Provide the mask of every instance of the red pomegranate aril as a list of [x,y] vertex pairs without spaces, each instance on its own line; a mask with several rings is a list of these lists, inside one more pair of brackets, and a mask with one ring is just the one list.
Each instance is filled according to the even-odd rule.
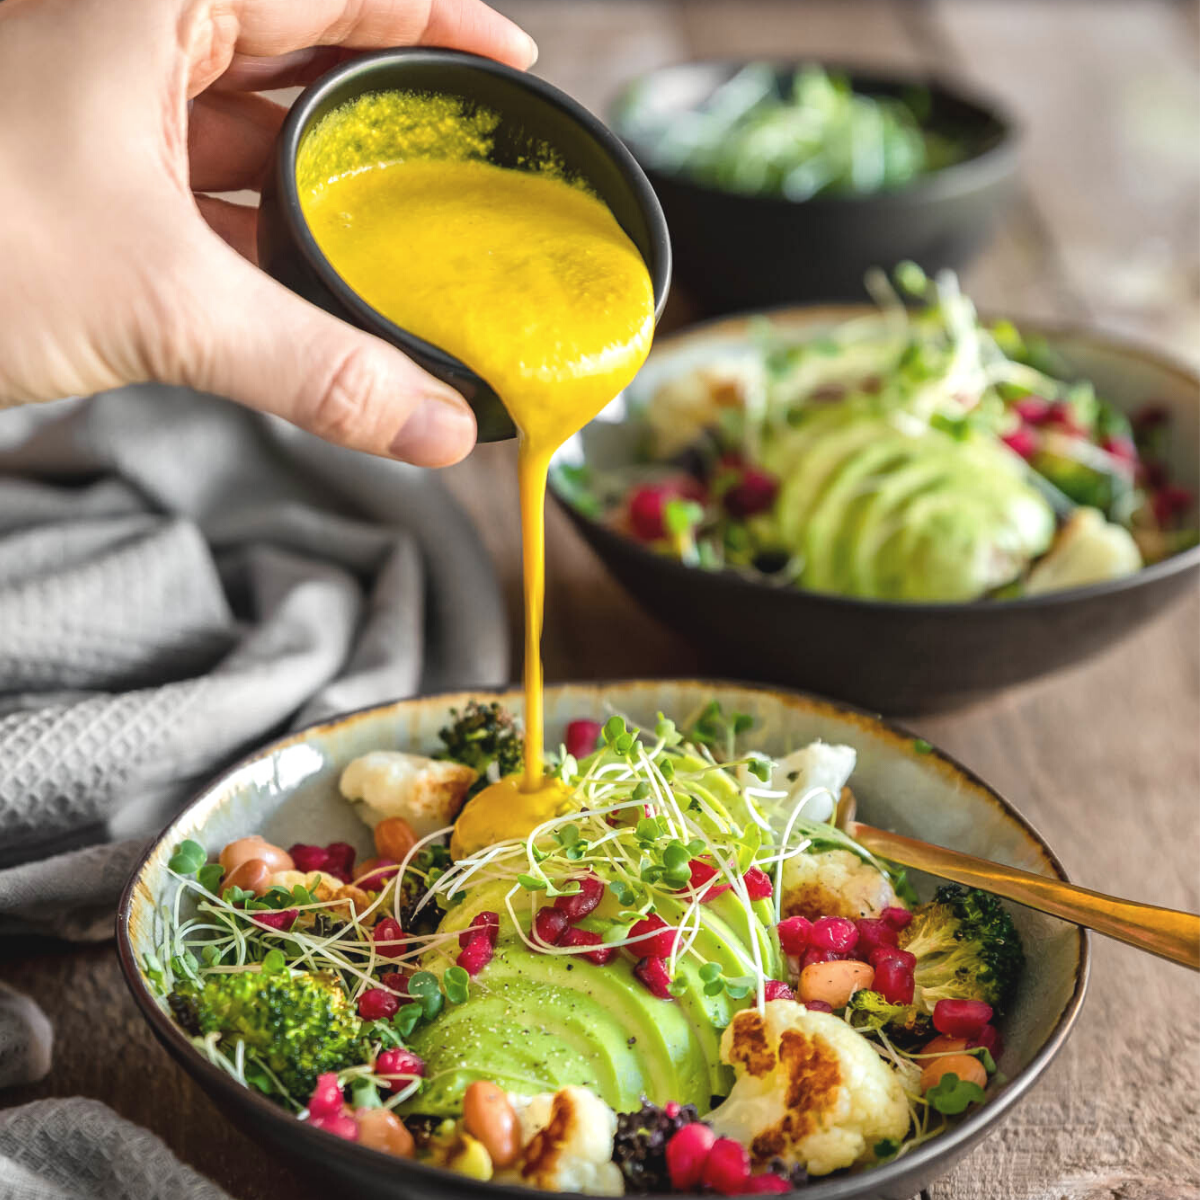
[[381,891],[389,879],[395,876],[399,870],[399,864],[390,859],[382,858],[376,860],[375,869],[353,881],[356,886],[367,891]]
[[326,846],[327,864],[325,869],[342,872],[348,874],[352,872],[355,859],[357,853],[353,846],[343,842],[334,842]]
[[932,1013],[932,1023],[939,1032],[955,1037],[972,1038],[978,1035],[984,1026],[990,1022],[994,1011],[991,1006],[981,1001],[953,999],[944,999],[937,1002]]
[[660,999],[667,1000],[673,999],[669,991],[670,979],[665,962],[662,958],[649,956],[640,960],[634,968],[634,974],[647,988],[653,995]]
[[485,932],[494,946],[498,940],[499,930],[499,914],[492,911],[479,912],[471,922],[470,926],[459,935],[459,947],[465,947],[478,932]]
[[601,934],[570,927],[565,933],[558,944],[565,947],[582,946],[593,946],[598,948],[589,952],[585,952],[580,956],[595,964],[601,966],[608,963],[616,953],[616,947],[604,946]]
[[1065,433],[1077,435],[1084,433],[1084,429],[1079,425],[1074,408],[1069,402],[1060,400],[1053,402],[1043,422]]
[[411,1083],[413,1078],[423,1077],[426,1069],[424,1061],[414,1053],[404,1048],[395,1048],[380,1052],[374,1066],[374,1073],[387,1081],[387,1085],[392,1092],[400,1091]]
[[815,1000],[804,1001],[805,1008],[810,1011],[829,1013],[833,1013],[833,1008],[827,1001]]
[[278,911],[270,911],[262,910],[252,913],[252,919],[260,925],[283,932],[289,931],[299,915],[297,908]]
[[891,946],[878,946],[871,949],[868,959],[870,965],[878,969],[884,961],[896,961],[907,969],[910,973],[914,970],[916,963],[916,957],[910,952]]
[[812,924],[808,919],[802,916],[793,916],[781,921],[777,927],[781,947],[786,955],[799,956],[808,948]]
[[859,935],[854,922],[848,918],[834,917],[821,917],[814,923],[810,932],[809,943],[811,947],[843,953],[853,950],[857,943]]
[[1003,1039],[998,1029],[992,1023],[983,1026],[976,1036],[968,1040],[968,1048],[975,1048],[982,1047],[987,1049],[994,1059],[998,1061],[1003,1052],[1004,1046]]
[[[681,890],[699,892],[718,875],[717,869],[709,863],[699,859],[694,859],[689,862],[690,880],[688,887]],[[700,896],[701,902],[708,902],[713,900],[730,889],[732,885],[728,883],[713,883],[704,890]]]
[[706,1160],[716,1140],[716,1135],[710,1127],[702,1122],[696,1121],[681,1128],[672,1136],[665,1148],[665,1156],[668,1173],[672,1187],[677,1191],[692,1191],[699,1186]]
[[312,1095],[307,1104],[309,1115],[313,1117],[341,1112],[343,1104],[343,1095],[336,1072],[327,1072],[318,1076]]
[[566,914],[554,906],[545,906],[539,910],[535,918],[534,925],[535,940],[549,946],[557,945],[567,929],[569,924]]
[[751,1177],[745,1181],[741,1190],[743,1194],[771,1194],[782,1195],[792,1191],[792,1184],[780,1176],[772,1173],[768,1173]]
[[769,510],[775,502],[779,489],[779,483],[775,476],[758,468],[750,467],[745,469],[739,482],[724,493],[723,503],[726,510],[732,517],[744,519]]
[[769,877],[760,867],[752,866],[742,878],[747,890],[748,897],[752,902],[769,898],[773,895],[773,886]]
[[676,479],[653,485],[643,486],[634,491],[629,498],[628,507],[630,525],[635,535],[642,540],[651,541],[661,540],[667,536],[664,512],[667,502],[674,499],[685,499],[702,500],[704,493],[702,487],[693,478],[682,476]]
[[1167,525],[1178,515],[1187,511],[1192,504],[1193,496],[1189,490],[1177,485],[1165,484],[1152,497],[1152,507],[1156,519],[1160,525]]
[[848,952],[836,952],[811,945],[800,960],[800,970],[810,965],[836,961],[848,960],[853,956]]
[[358,1011],[360,1017],[365,1020],[389,1020],[400,1008],[400,998],[390,991],[383,988],[373,988],[365,991],[359,996]]
[[672,1101],[668,1101],[664,1106],[664,1113],[668,1119],[673,1119],[677,1117],[681,1110],[681,1106],[678,1102]]
[[345,1140],[353,1142],[359,1140],[359,1129],[355,1120],[349,1115],[342,1113],[333,1113],[310,1118],[309,1124],[316,1128],[321,1129]]
[[748,1151],[740,1142],[730,1138],[718,1138],[713,1144],[705,1161],[700,1181],[721,1195],[732,1196],[743,1194],[750,1175],[750,1163]]
[[855,922],[859,937],[857,947],[860,953],[882,946],[895,947],[898,941],[898,930],[881,918],[863,918]]
[[558,910],[564,913],[570,923],[574,924],[590,914],[598,905],[604,894],[605,884],[597,877],[591,874],[574,878],[581,888],[578,892],[568,895],[561,895],[555,898],[554,905]]
[[472,977],[477,976],[490,962],[494,954],[494,946],[487,932],[482,931],[475,934],[457,956],[456,963]]
[[630,931],[631,938],[643,938],[644,940],[632,942],[629,948],[640,957],[668,957],[673,953],[679,937],[679,930],[671,926],[662,918],[656,914],[652,914],[634,924]]
[[764,986],[764,997],[766,1001],[781,1000],[795,1000],[796,996],[791,987],[782,981],[774,980],[766,980]]
[[409,997],[408,975],[398,972],[390,972],[381,976],[380,985],[402,997]]
[[327,850],[319,846],[303,844],[296,844],[290,847],[288,853],[292,859],[296,870],[306,873],[324,869],[328,863],[329,857]]
[[914,978],[911,970],[895,958],[884,958],[876,967],[872,986],[889,1004],[906,1005],[912,1002],[914,994]]
[[594,752],[602,730],[602,723],[592,720],[580,719],[568,723],[565,733],[565,744],[568,753],[577,759],[585,758]]
[[906,909],[896,906],[887,906],[881,913],[881,919],[897,930],[903,930],[913,921],[913,914]]
[[1038,439],[1036,435],[1030,428],[1021,426],[1011,432],[1001,435],[1001,439],[1008,447],[1025,460],[1031,459],[1036,453],[1038,448]]
[[1101,448],[1113,457],[1129,464],[1136,464],[1139,458],[1137,449],[1132,439],[1124,436],[1111,436],[1104,439],[1101,444]]
[[1016,400],[1012,406],[1013,411],[1024,421],[1033,425],[1038,425],[1044,422],[1051,413],[1051,404],[1043,397],[1032,395]]
[[376,952],[381,956],[387,958],[398,958],[405,952],[406,940],[399,922],[393,918],[388,917],[379,922],[374,928],[371,935],[374,943]]

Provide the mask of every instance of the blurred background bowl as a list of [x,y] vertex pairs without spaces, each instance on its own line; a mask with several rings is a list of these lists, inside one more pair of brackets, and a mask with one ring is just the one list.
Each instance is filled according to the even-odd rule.
[[[651,126],[671,126],[749,64],[745,60],[696,62],[666,67],[646,74],[623,89],[609,113],[610,124],[632,150],[662,202],[673,242],[676,278],[691,297],[712,315],[800,301],[862,299],[864,272],[875,265],[889,269],[900,260],[914,259],[930,272],[962,266],[981,247],[1014,189],[1016,174],[1016,135],[1012,122],[994,106],[934,77],[829,66],[830,71],[847,75],[856,93],[901,98],[919,94],[926,108],[921,127],[962,145],[963,159],[920,176],[896,190],[861,194],[818,194],[802,201],[699,184],[684,169],[666,168],[645,130]],[[783,96],[807,61],[774,66],[776,85]]]
[[[1018,599],[949,603],[886,602],[814,592],[754,579],[732,570],[708,571],[660,554],[574,507],[551,471],[551,494],[620,583],[654,616],[697,646],[710,666],[734,678],[761,680],[814,690],[882,712],[913,713],[945,711],[1005,687],[1045,675],[1109,649],[1194,587],[1200,571],[1200,545],[1125,577],[1101,584]],[[1200,381],[1194,373],[1154,354],[1105,336],[1017,321],[1023,333],[1039,335],[1109,401],[1129,414],[1149,400],[1168,409],[1172,422],[1167,464],[1172,478],[1195,493],[1200,483]],[[714,359],[747,351],[753,343],[753,317],[716,321],[661,340],[627,393],[560,450],[555,462],[609,470],[638,460],[644,434],[640,422],[625,420],[630,408],[644,403],[664,381]],[[776,327],[792,338],[818,337],[848,318],[876,311],[864,306],[817,306],[769,314]]]

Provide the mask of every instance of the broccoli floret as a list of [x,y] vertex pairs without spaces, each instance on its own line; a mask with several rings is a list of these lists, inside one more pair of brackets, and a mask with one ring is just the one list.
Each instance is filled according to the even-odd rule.
[[446,747],[434,756],[439,759],[457,762],[477,770],[478,778],[467,793],[468,799],[490,783],[489,768],[495,762],[500,776],[516,774],[523,769],[523,748],[520,728],[512,715],[497,702],[483,703],[472,700],[462,712],[451,709],[453,723],[439,731],[439,737]]
[[366,1062],[368,1050],[363,1034],[363,1024],[337,980],[328,974],[246,971],[207,976],[202,984],[180,983],[167,1000],[179,1024],[194,1036],[220,1035],[225,1049],[231,1051],[239,1041],[274,1073],[292,1098],[301,1103],[312,1093],[318,1075]]
[[1010,915],[995,896],[981,890],[946,885],[938,889],[932,901],[918,908],[910,925],[900,935],[900,946],[917,957],[914,973],[918,1003],[923,1010],[930,1013],[939,999],[976,999],[988,1003],[1000,1014],[1011,1002],[1024,962],[1023,945]]
[[854,1027],[865,1031],[886,1029],[889,1035],[902,1043],[922,1041],[929,1036],[931,1023],[929,1017],[914,1004],[890,1004],[879,992],[865,989],[854,993],[847,1006],[846,1018]]

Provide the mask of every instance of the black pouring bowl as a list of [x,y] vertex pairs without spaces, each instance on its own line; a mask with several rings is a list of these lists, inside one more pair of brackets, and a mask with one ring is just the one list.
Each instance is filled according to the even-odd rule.
[[462,361],[400,327],[368,304],[342,279],[319,248],[303,216],[296,179],[297,157],[306,136],[326,114],[366,93],[393,90],[459,97],[469,109],[485,108],[499,115],[489,162],[517,170],[548,148],[570,177],[582,178],[609,209],[646,261],[653,285],[657,320],[664,306],[671,275],[670,242],[662,209],[646,177],[626,147],[605,125],[570,97],[540,79],[488,59],[458,51],[407,47],[363,55],[336,67],[307,88],[292,107],[280,131],[264,185],[258,227],[258,259],[265,270],[290,289],[337,316],[397,346],[429,372],[458,390],[474,410],[481,442],[513,437],[516,428],[492,386]]
[[[929,271],[962,266],[984,242],[1016,184],[1016,137],[1013,123],[990,102],[971,97],[956,86],[924,76],[888,74],[831,65],[829,69],[846,75],[857,93],[904,98],[918,88],[929,104],[921,125],[963,144],[968,152],[962,160],[922,176],[902,188],[863,195],[819,195],[804,201],[722,189],[692,180],[684,171],[663,167],[640,131],[646,115],[666,120],[695,108],[748,63],[710,60],[657,69],[626,86],[609,111],[609,121],[630,147],[662,202],[673,239],[677,280],[712,315],[805,301],[862,299],[864,272],[911,259]],[[776,80],[783,95],[804,63],[778,64]]]

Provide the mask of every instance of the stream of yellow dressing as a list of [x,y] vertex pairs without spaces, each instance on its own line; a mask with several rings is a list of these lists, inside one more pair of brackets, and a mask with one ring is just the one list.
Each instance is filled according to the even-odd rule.
[[[522,529],[525,612],[525,773],[520,785],[504,780],[476,796],[460,818],[451,851],[465,854],[504,837],[518,836],[553,814],[563,799],[561,788],[543,780],[543,685],[540,653],[545,589],[545,493],[550,456],[631,381],[648,353],[654,328],[652,283],[640,254],[605,205],[584,187],[566,179],[551,157],[520,171],[497,167],[478,157],[495,122],[486,113],[460,113],[444,98],[379,92],[326,118],[298,167],[302,207],[314,238],[335,269],[370,305],[402,327],[462,360],[489,382],[504,402],[519,431],[518,467]],[[417,148],[405,157],[404,136]]]

